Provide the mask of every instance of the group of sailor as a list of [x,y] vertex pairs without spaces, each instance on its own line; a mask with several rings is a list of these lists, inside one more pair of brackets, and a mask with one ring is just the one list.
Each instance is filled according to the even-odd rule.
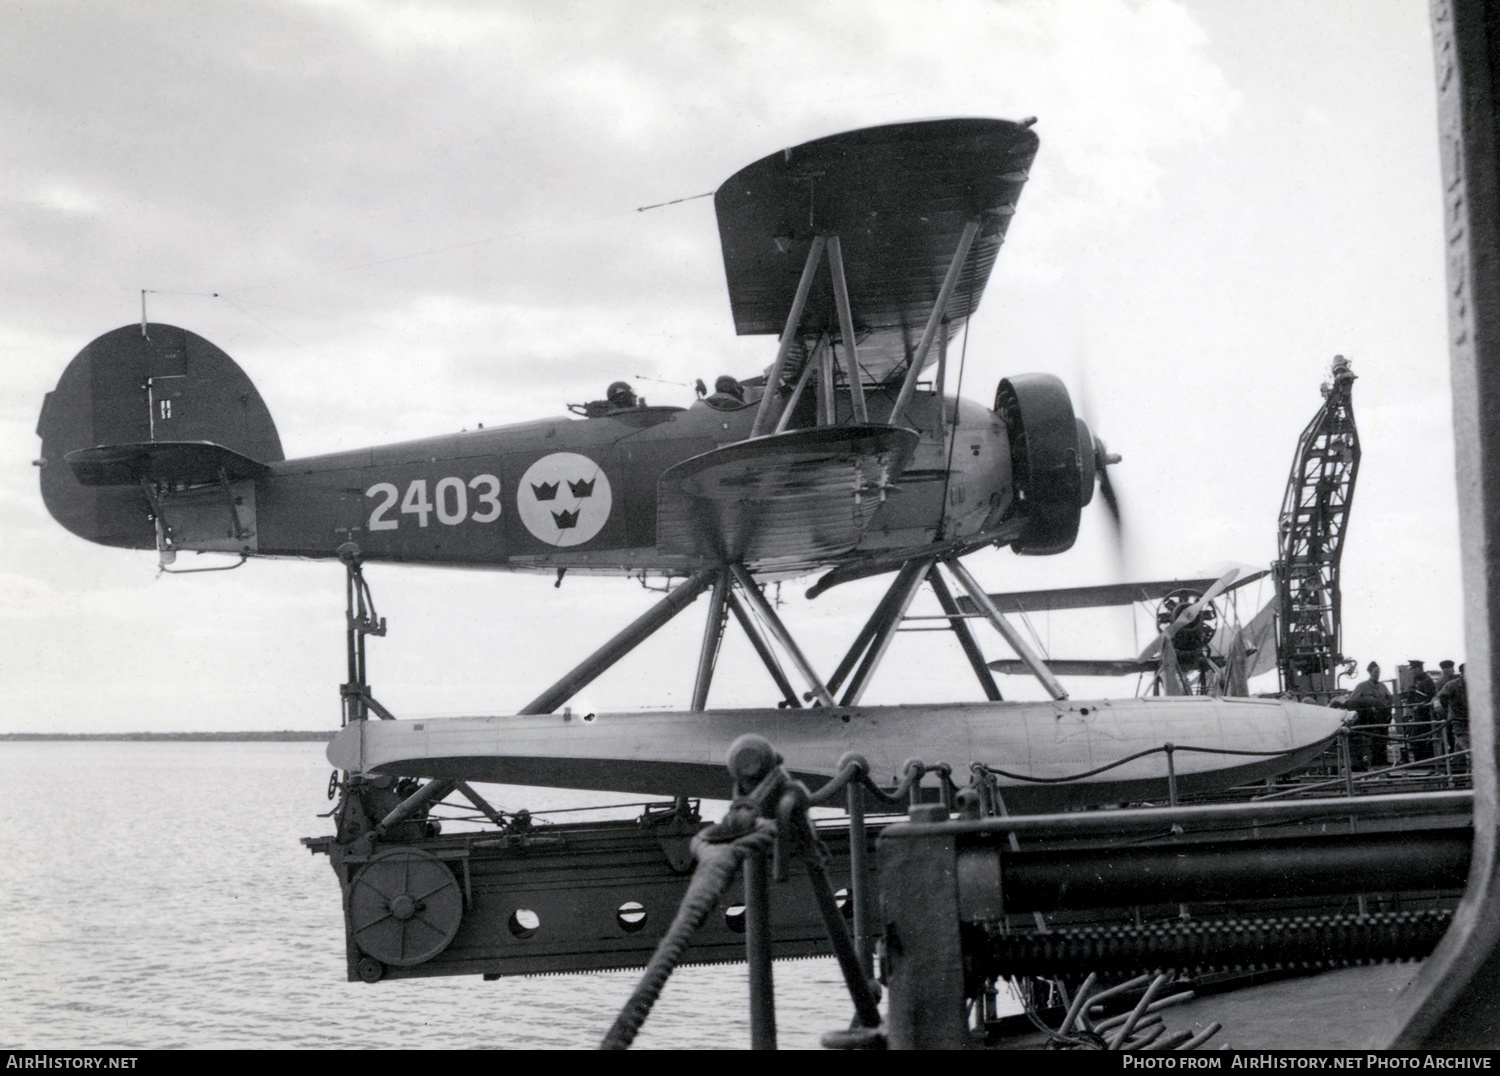
[[1362,681],[1343,698],[1332,701],[1329,705],[1352,711],[1350,743],[1352,765],[1357,769],[1371,770],[1381,766],[1433,760],[1443,755],[1458,754],[1453,760],[1455,770],[1466,769],[1470,744],[1468,706],[1463,666],[1448,660],[1441,661],[1436,681],[1425,669],[1423,661],[1414,659],[1398,669],[1398,675],[1389,688],[1381,679],[1381,667],[1372,660],[1367,667],[1368,678]]

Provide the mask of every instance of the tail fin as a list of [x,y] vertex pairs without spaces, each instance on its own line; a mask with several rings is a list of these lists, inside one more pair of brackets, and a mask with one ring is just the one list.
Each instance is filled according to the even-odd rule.
[[[97,543],[128,548],[170,548],[159,497],[172,490],[176,501],[200,487],[212,499],[211,487],[221,486],[229,508],[214,510],[212,530],[222,541],[194,542],[192,547],[246,549],[245,539],[253,539],[253,477],[284,457],[276,428],[261,397],[247,376],[227,354],[197,335],[172,325],[127,326],[99,336],[75,357],[43,404],[37,431],[42,440],[40,487],[45,505],[54,518],[71,532]],[[201,512],[193,512],[192,530],[199,530]],[[231,521],[219,536],[218,516]]]

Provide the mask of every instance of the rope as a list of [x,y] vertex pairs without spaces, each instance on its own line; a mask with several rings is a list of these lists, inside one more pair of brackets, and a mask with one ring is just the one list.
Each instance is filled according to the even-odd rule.
[[718,827],[706,829],[692,840],[692,848],[698,864],[672,923],[659,943],[634,991],[623,1007],[599,1048],[607,1050],[627,1050],[650,1012],[667,980],[683,956],[692,937],[706,919],[735,877],[741,862],[751,854],[770,850],[774,840],[777,825],[769,820],[757,819],[753,831],[726,842],[716,843],[711,839]]
[[1046,784],[1057,784],[1080,780],[1103,773],[1140,758],[1157,753],[1178,752],[1187,752],[1237,756],[1268,757],[1286,755],[1286,751],[1255,751],[1221,748],[1174,745],[1169,748],[1165,745],[1140,751],[1094,769],[1062,777],[1038,777],[1020,774],[983,764],[976,764],[988,773],[1027,783]]
[[815,792],[809,794],[810,805],[823,805],[831,802],[853,782],[858,782],[878,801],[887,805],[900,806],[906,802],[912,786],[928,772],[942,772],[945,778],[951,775],[951,767],[944,763],[930,768],[915,760],[909,762],[901,782],[891,790],[882,789],[870,779],[866,762],[857,759],[846,763],[832,778]]
[[862,784],[868,785],[867,766],[860,758],[848,762],[825,784],[809,796],[809,804],[822,805],[830,802],[854,780],[859,779]]
[[[775,850],[777,864],[784,864],[784,856],[802,859],[862,1023],[872,1028],[880,1024],[876,999],[860,986],[864,983],[854,949],[843,927],[822,862],[825,854],[806,812],[813,798],[802,783],[790,780],[777,754],[775,760],[752,791],[737,798],[722,821],[701,831],[691,842],[697,865],[673,920],[657,946],[631,997],[626,1002],[599,1048],[610,1050],[628,1049],[695,934],[719,902],[748,856]],[[856,755],[845,760],[838,773],[819,790],[818,796],[831,799],[856,779],[873,789],[867,773],[868,764]],[[909,761],[902,787],[909,789],[927,769],[920,761]],[[776,821],[763,817],[771,803],[775,803]],[[948,766],[935,767],[947,774]]]

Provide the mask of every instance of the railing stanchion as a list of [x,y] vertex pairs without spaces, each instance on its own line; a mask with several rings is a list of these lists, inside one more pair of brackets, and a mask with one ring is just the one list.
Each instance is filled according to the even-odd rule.
[[777,1046],[774,988],[769,910],[769,868],[765,853],[753,852],[745,859],[743,867],[744,883],[746,949],[749,986],[751,1045],[752,1050],[775,1050]]
[[864,790],[862,780],[851,780],[846,789],[847,808],[849,819],[849,860],[850,870],[849,899],[852,903],[852,924],[856,951],[862,972],[867,979],[873,978],[873,965],[868,926],[868,890],[867,841],[864,816]]
[[1445,720],[1439,727],[1439,742],[1444,763],[1447,787],[1454,787],[1453,773],[1452,754],[1454,746],[1450,739],[1450,726]]
[[1354,794],[1352,742],[1352,734],[1346,725],[1339,730],[1339,747],[1341,775],[1344,779],[1346,795],[1352,798]]

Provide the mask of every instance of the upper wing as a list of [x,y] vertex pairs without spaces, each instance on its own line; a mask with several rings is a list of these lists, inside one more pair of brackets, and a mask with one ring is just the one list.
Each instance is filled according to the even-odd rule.
[[829,426],[795,431],[731,444],[679,463],[665,471],[658,480],[657,545],[661,551],[722,563],[741,561],[752,567],[801,568],[854,548],[883,498],[884,492],[916,444],[917,436],[908,430],[882,426]]
[[[860,357],[867,379],[884,380],[906,362],[928,318],[966,222],[978,221],[981,226],[947,309],[951,332],[976,309],[1039,144],[1035,133],[1022,124],[992,119],[950,119],[873,127],[835,135],[778,152],[741,169],[716,191],[715,202],[732,310],[738,335],[782,333],[814,235],[839,235]],[[839,334],[830,274],[825,266],[813,284],[797,335]]]
[[[1204,594],[1218,578],[1204,578],[1138,582],[1109,585],[994,594],[988,596],[1001,612],[1028,612],[1121,606],[1161,599],[1177,590],[1191,590]],[[1269,574],[1267,569],[1239,579],[1224,590],[1232,590]],[[960,597],[958,601],[964,612],[977,612],[968,597]]]

